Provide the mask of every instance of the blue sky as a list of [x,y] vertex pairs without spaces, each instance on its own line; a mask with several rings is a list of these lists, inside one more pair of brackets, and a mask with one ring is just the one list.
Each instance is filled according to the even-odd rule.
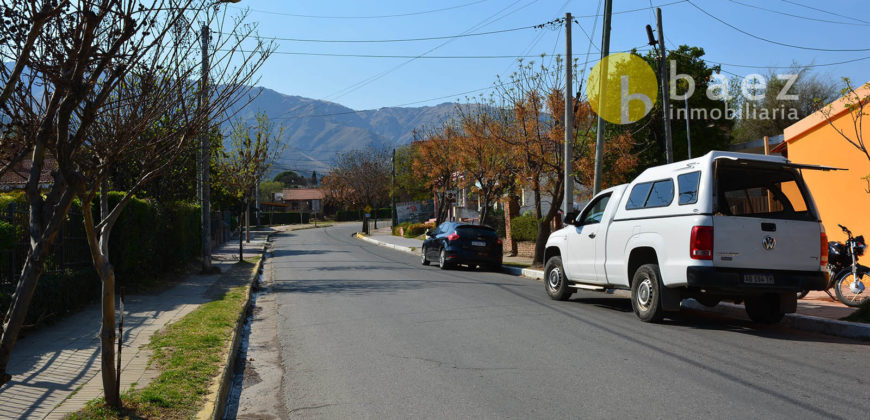
[[[649,4],[662,5],[668,49],[683,44],[704,47],[708,61],[722,62],[727,75],[766,74],[769,70],[735,66],[789,66],[793,61],[802,64],[828,64],[869,57],[865,60],[814,69],[835,79],[845,76],[860,84],[870,81],[870,39],[862,34],[870,33],[870,3],[865,0],[831,0],[823,2],[804,0],[613,0],[611,52],[646,45],[645,25],[655,23]],[[564,29],[552,29],[525,29],[495,34],[443,40],[375,43],[322,43],[276,40],[277,50],[261,71],[260,85],[287,94],[333,101],[356,109],[372,109],[390,106],[424,106],[466,97],[458,93],[491,87],[498,75],[508,75],[516,66],[516,58],[438,59],[377,58],[287,55],[280,52],[301,53],[417,56],[427,52],[431,56],[529,56],[565,54]],[[262,37],[331,40],[373,40],[433,37],[504,30],[541,24],[563,16],[567,11],[576,16],[596,15],[600,0],[522,0],[362,1],[329,0],[321,1],[243,0],[229,9],[232,14],[250,7],[249,21],[259,22]],[[598,58],[602,24],[599,17],[578,17],[580,27],[573,28],[573,52],[584,63],[587,50],[591,50],[591,67]],[[700,11],[692,3],[710,14],[746,32],[776,42],[811,48],[865,51],[821,51],[788,47],[759,40],[729,27]],[[589,49],[590,42],[581,26],[596,44]]]

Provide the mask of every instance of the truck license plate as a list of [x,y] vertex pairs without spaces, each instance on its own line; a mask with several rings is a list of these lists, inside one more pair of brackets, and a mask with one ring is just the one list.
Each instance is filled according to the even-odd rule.
[[486,242],[484,241],[472,241],[472,245],[475,246],[482,246],[480,247],[486,246]]
[[771,274],[744,274],[743,278],[745,283],[750,284],[775,284],[774,276]]

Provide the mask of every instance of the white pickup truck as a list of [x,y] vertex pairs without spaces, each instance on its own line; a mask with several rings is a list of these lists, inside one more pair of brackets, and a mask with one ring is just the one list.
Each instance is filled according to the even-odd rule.
[[698,158],[647,169],[632,182],[607,189],[596,195],[579,214],[571,213],[565,216],[566,227],[551,234],[546,244],[544,273],[547,294],[555,300],[566,300],[578,289],[599,290],[630,289],[633,310],[642,321],[657,322],[669,311],[678,311],[682,299],[691,298],[711,307],[723,300],[743,301],[748,314],[754,322],[774,323],[796,310],[796,292],[804,290],[824,290],[826,283],[827,238],[811,195],[802,177],[802,170],[829,170],[834,168],[795,164],[782,157],[713,151]]

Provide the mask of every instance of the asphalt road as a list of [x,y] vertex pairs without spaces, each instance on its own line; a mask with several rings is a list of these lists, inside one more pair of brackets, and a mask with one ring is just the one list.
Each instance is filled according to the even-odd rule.
[[415,256],[365,243],[351,237],[356,224],[290,232],[275,237],[271,258],[266,267],[267,290],[258,300],[239,418],[627,418],[870,418],[870,344],[775,327],[758,327],[747,322],[683,312],[661,324],[642,324],[632,313],[628,299],[584,291],[567,302],[550,301],[541,282],[502,274],[423,267]]

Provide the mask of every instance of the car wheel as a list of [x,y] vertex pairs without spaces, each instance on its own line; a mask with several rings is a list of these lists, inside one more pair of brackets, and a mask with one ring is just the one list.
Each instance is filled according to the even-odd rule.
[[421,261],[422,265],[426,266],[430,264],[430,261],[427,259],[426,254],[426,250],[425,248],[421,248]]
[[447,258],[446,249],[442,248],[439,255],[439,268],[443,270],[446,270],[450,268],[450,264],[447,260]]
[[747,297],[745,300],[744,305],[749,318],[754,322],[764,324],[772,324],[780,322],[783,318],[785,313],[780,306],[780,298],[775,294],[766,294],[761,296]]
[[631,297],[633,311],[640,320],[646,322],[660,322],[664,315],[664,310],[661,303],[661,284],[659,268],[657,264],[645,264],[637,269],[632,280]]
[[568,299],[573,293],[569,286],[560,257],[551,257],[547,262],[545,269],[545,286],[547,294],[554,300],[564,301]]

